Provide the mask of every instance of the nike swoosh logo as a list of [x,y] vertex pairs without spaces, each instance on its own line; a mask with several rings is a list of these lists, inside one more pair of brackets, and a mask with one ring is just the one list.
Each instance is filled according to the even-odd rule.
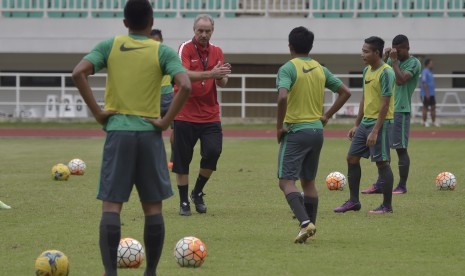
[[395,143],[394,142],[393,147],[399,146],[401,144],[399,143]]
[[374,80],[368,80],[370,81],[365,80],[365,84],[368,84],[372,81]]
[[313,70],[317,68],[318,67],[309,68],[311,69],[305,69],[303,66],[302,69],[303,73],[308,73]]
[[374,159],[378,158],[382,155],[380,154],[376,155],[374,155],[373,158]]
[[146,48],[149,46],[140,47],[136,47],[130,48],[125,47],[125,43],[123,43],[120,48],[120,52],[121,51],[123,52],[128,51],[136,50]]

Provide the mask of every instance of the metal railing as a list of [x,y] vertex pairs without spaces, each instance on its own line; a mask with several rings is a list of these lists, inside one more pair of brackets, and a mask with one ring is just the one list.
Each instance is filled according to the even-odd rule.
[[[55,73],[0,73],[0,118],[90,118],[91,114],[87,110],[85,104],[70,79],[71,74]],[[276,113],[276,95],[275,82],[276,74],[232,74],[227,88],[219,89],[218,99],[223,117],[246,118],[273,118]],[[458,80],[464,83],[465,79],[465,74],[435,74],[436,86],[437,115],[443,117],[457,117],[465,115],[465,88],[452,88],[452,82]],[[356,116],[362,93],[360,88],[351,88],[352,96],[346,105],[338,112],[337,116]],[[89,78],[96,99],[102,106],[105,90],[106,74],[97,74]],[[418,116],[422,106],[419,96],[419,88],[417,88],[412,99],[412,110],[413,116]],[[363,76],[356,74],[334,74],[347,84],[351,78],[360,78]],[[325,108],[331,106],[338,94],[327,92],[325,98]],[[50,81],[52,79],[56,82],[52,85],[47,85],[46,80]]]
[[[199,13],[209,13],[216,17],[259,16],[300,16],[320,18],[392,17],[465,17],[465,0],[459,0],[149,0],[153,8],[155,17],[174,17],[178,18],[187,17],[192,17]],[[43,18],[67,18],[86,17],[100,18],[123,17],[123,10],[126,0],[0,0],[0,17]]]

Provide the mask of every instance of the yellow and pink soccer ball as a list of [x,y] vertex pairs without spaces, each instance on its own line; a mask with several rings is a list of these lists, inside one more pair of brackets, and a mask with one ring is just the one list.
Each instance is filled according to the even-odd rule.
[[71,174],[69,167],[62,163],[58,163],[52,167],[51,173],[52,175],[52,179],[58,181],[67,181]]

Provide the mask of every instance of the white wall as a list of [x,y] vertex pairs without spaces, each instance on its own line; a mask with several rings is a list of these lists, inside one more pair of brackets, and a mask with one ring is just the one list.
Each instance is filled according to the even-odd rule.
[[[394,36],[400,33],[408,36],[414,49],[417,54],[465,54],[465,20],[461,18],[381,18],[329,19],[241,17],[237,18],[216,18],[215,29],[212,42],[222,47],[226,54],[288,54],[287,37],[291,29],[297,26],[306,26],[315,33],[316,39],[312,54],[359,54],[363,43],[363,39],[373,35],[377,35],[390,42]],[[71,19],[36,19],[0,18],[0,53],[85,53],[90,51],[99,41],[118,34],[123,34],[127,32],[121,19],[97,19],[93,18]],[[154,27],[162,29],[165,37],[165,43],[174,48],[178,47],[180,43],[191,38],[193,34],[192,27],[194,19],[156,19]]]

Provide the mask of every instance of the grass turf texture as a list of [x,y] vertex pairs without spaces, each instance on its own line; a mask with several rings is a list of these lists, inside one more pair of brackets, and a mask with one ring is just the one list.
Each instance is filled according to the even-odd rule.
[[[348,198],[348,187],[343,191],[330,191],[325,187],[324,180],[327,174],[333,171],[347,173],[345,157],[350,141],[326,139],[322,154],[317,181],[320,198],[316,240],[303,245],[292,244],[298,229],[297,221],[291,219],[292,214],[277,184],[276,174],[277,144],[273,139],[226,139],[218,170],[206,186],[208,212],[204,215],[197,214],[194,209],[192,217],[179,217],[178,212],[178,196],[173,174],[172,181],[175,196],[164,202],[164,215],[166,226],[165,248],[157,272],[162,275],[300,275],[423,275],[463,275],[465,242],[461,234],[465,226],[464,199],[463,140],[412,140],[409,150],[412,162],[407,195],[393,195],[394,213],[385,215],[366,214],[368,210],[377,207],[381,201],[382,195],[361,195],[362,211],[335,215],[332,210]],[[100,217],[101,203],[95,199],[103,143],[104,139],[0,139],[0,200],[12,206],[12,210],[0,210],[0,258],[2,265],[0,275],[34,275],[34,260],[45,249],[63,250],[70,260],[71,275],[99,275],[103,272],[98,245],[98,226]],[[196,236],[206,243],[208,251],[206,262],[198,269],[181,268],[174,262],[173,251],[176,241],[185,236]],[[135,188],[130,201],[124,205],[122,215],[122,237],[134,237],[143,243],[143,216]],[[84,176],[72,176],[65,183],[51,180],[51,167],[56,163],[65,163],[76,157],[84,160],[88,166]],[[455,191],[437,191],[433,179],[442,171],[451,171],[459,181]],[[362,188],[367,188],[376,178],[375,164],[362,159]],[[190,179],[192,188],[198,169],[199,151],[197,147],[192,167]],[[134,270],[120,270],[119,275],[142,275],[145,264]],[[396,184],[398,180],[396,152],[391,152],[393,156],[393,168]]]

